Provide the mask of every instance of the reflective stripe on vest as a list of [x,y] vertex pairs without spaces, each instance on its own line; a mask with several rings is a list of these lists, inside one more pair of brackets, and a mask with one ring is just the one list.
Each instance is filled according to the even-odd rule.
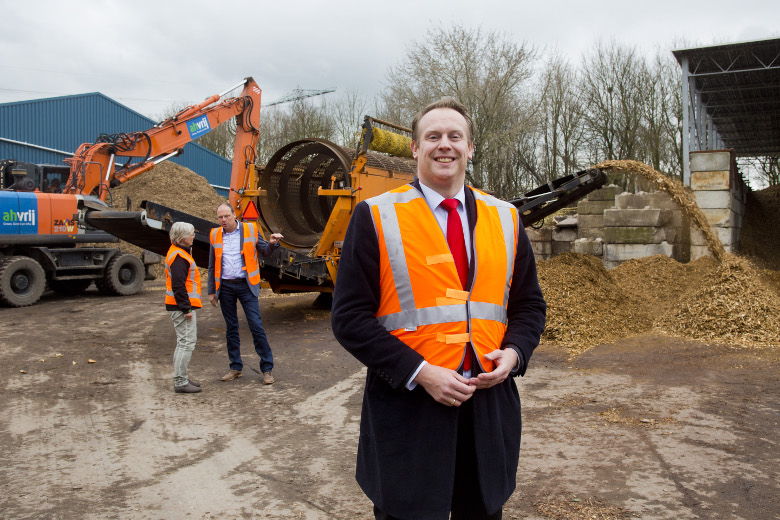
[[[243,245],[241,251],[244,263],[244,268],[247,272],[247,281],[252,285],[256,285],[260,283],[260,269],[256,249],[258,241],[258,236],[255,225],[251,223],[237,222],[241,229],[241,233]],[[215,284],[217,291],[220,287],[223,246],[223,231],[222,227],[213,228],[210,234],[210,241],[215,253]]]
[[191,307],[196,308],[202,308],[201,293],[201,281],[200,274],[194,260],[190,254],[178,246],[172,245],[167,254],[165,264],[166,283],[165,304],[177,305],[172,286],[172,281],[171,266],[177,255],[187,260],[190,265],[188,275],[185,284]]
[[[448,368],[457,369],[463,354],[453,355],[451,343],[465,352],[465,342],[471,341],[485,371],[492,371],[492,363],[484,359],[484,354],[500,347],[507,321],[506,307],[513,270],[519,217],[513,205],[473,190],[477,203],[478,221],[472,236],[473,251],[475,256],[474,286],[469,292],[461,290],[453,260],[441,231],[420,192],[411,186],[406,186],[366,200],[373,213],[375,227],[392,276],[392,284],[386,279],[379,285],[384,292],[394,290],[397,303],[385,293],[381,299],[377,319],[383,327],[429,358],[437,358]],[[426,303],[415,302],[415,292],[425,294]],[[504,243],[501,256],[494,253],[499,241]],[[495,279],[495,271],[499,265],[505,276]],[[427,219],[434,231],[417,224]],[[408,262],[415,262],[416,275],[412,276]],[[431,346],[433,334],[442,344]],[[413,287],[413,278],[426,287]],[[407,247],[417,252],[405,250],[403,238],[408,240]],[[402,220],[408,224],[402,232]],[[426,280],[427,268],[432,275]],[[425,341],[415,335],[427,337]],[[416,254],[418,258],[406,258]]]

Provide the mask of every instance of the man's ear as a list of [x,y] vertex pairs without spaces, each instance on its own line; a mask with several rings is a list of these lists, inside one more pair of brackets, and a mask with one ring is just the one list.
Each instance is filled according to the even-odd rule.
[[417,159],[417,151],[418,151],[416,142],[414,140],[410,142],[410,146],[412,153],[414,159]]
[[472,159],[472,158],[474,151],[474,143],[472,140],[469,144],[469,148],[468,155],[467,154],[468,159]]

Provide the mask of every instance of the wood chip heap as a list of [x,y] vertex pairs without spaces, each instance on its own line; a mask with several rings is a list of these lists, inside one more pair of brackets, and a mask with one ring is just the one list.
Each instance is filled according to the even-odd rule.
[[581,354],[596,345],[651,331],[705,341],[739,345],[757,348],[780,348],[780,278],[771,276],[752,267],[747,260],[728,254],[721,264],[710,258],[701,258],[688,264],[682,264],[663,255],[631,260],[609,271],[594,256],[571,253],[565,253],[552,259],[538,263],[539,278],[548,307],[547,327],[542,339],[567,347],[572,355]]

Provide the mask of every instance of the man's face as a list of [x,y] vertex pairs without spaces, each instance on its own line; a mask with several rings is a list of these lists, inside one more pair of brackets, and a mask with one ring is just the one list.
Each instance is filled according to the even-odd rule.
[[218,221],[224,232],[231,232],[235,230],[237,226],[236,217],[235,213],[231,209],[230,207],[222,205],[218,207],[217,211],[217,215]]
[[448,108],[437,108],[425,114],[418,123],[418,141],[413,141],[411,146],[414,157],[418,160],[417,173],[421,182],[446,197],[453,196],[464,183],[466,166],[473,153],[473,141],[469,140],[467,121],[458,111]]

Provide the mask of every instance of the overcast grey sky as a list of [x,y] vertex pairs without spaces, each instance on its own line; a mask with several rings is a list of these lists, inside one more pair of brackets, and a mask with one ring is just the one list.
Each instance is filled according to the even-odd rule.
[[654,47],[671,48],[676,40],[696,46],[776,37],[780,35],[780,0],[705,1],[659,0],[645,2],[601,0],[526,1],[498,0],[393,0],[385,2],[365,0],[312,0],[232,2],[193,0],[119,1],[109,0],[0,0],[0,103],[98,91],[150,117],[157,118],[173,105],[193,104],[233,86],[247,76],[253,76],[263,90],[263,102],[271,103],[294,89],[338,88],[335,96],[350,89],[371,96],[382,89],[387,68],[402,58],[409,42],[423,39],[428,26],[458,24],[503,33],[510,38],[541,50],[556,48],[573,63],[601,37],[653,52]]

